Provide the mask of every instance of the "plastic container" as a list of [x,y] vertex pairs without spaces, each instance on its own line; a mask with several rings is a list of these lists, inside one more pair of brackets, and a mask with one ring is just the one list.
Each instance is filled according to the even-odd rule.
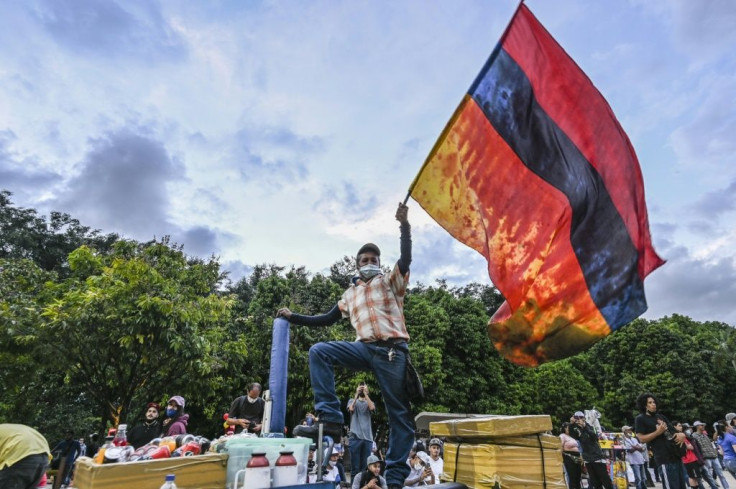
[[267,489],[271,487],[271,470],[270,463],[266,455],[265,451],[252,452],[252,456],[247,464],[244,471],[243,484],[242,488],[247,489]]
[[298,484],[298,470],[297,461],[293,454],[293,450],[282,450],[275,464],[273,471],[273,482],[272,487],[292,486]]
[[164,484],[159,488],[161,489],[177,489],[177,487],[175,483],[175,474],[167,474],[166,477]]
[[156,459],[171,458],[171,451],[168,445],[161,445],[153,451],[148,453],[143,459]]
[[94,461],[99,464],[104,463],[105,453],[108,448],[113,447],[112,441],[114,437],[112,436],[106,436],[105,442],[102,446],[98,451],[94,458]]
[[115,436],[112,442],[114,446],[120,447],[127,445],[127,424],[120,424],[117,429]]
[[227,470],[227,487],[232,489],[237,472],[245,468],[254,451],[265,451],[268,459],[275,461],[283,450],[291,450],[297,461],[298,471],[298,479],[297,484],[305,484],[307,480],[307,468],[309,452],[309,446],[313,443],[310,438],[261,438],[253,436],[244,436],[234,435],[227,438],[225,442],[216,444],[214,449],[219,453],[228,453]]

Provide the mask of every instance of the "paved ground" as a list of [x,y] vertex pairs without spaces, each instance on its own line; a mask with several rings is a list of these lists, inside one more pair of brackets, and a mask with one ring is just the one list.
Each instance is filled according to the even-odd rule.
[[[724,469],[723,471],[727,481],[729,482],[730,489],[736,489],[736,480],[729,472]],[[655,481],[655,488],[662,488],[662,484]],[[710,486],[704,480],[705,489],[710,489]],[[720,481],[716,480],[720,488],[723,489],[720,485]],[[629,485],[630,488],[634,487],[631,482]]]

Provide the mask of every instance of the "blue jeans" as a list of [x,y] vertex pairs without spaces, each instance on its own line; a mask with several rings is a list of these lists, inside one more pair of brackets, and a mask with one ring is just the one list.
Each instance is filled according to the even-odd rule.
[[725,459],[724,457],[724,465],[727,470],[735,477],[736,477],[736,459]]
[[708,474],[708,476],[712,478],[711,470],[715,471],[716,475],[719,479],[721,483],[723,489],[730,489],[728,482],[723,473],[721,465],[717,457],[713,459],[705,459],[705,465],[703,469],[704,473]]
[[369,440],[362,439],[352,436],[349,439],[349,445],[351,465],[351,475],[353,479],[357,474],[366,469],[367,465],[367,458],[371,455],[373,442]]
[[410,402],[405,386],[405,376],[407,345],[403,343],[394,346],[395,355],[391,362],[388,358],[389,348],[370,343],[339,341],[332,341],[325,343],[317,343],[310,348],[309,355],[310,376],[315,400],[315,407],[321,421],[335,422],[343,424],[343,417],[335,388],[334,367],[341,366],[356,370],[373,372],[377,380],[384,402],[390,427],[389,444],[386,456],[386,470],[385,477],[388,485],[397,484],[402,486],[410,471],[406,461],[414,441],[415,428],[410,409]]
[[645,471],[644,473],[645,468],[644,464],[630,464],[634,475],[635,481],[635,485],[636,489],[646,489],[646,476]]

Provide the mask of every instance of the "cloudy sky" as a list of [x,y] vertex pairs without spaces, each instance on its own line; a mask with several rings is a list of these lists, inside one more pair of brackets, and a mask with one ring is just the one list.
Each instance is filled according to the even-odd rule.
[[[213,1],[13,0],[0,3],[0,187],[11,191],[16,205],[69,212],[87,225],[142,241],[168,233],[192,255],[216,255],[236,278],[258,263],[304,266],[318,273],[368,240],[384,248],[384,262],[398,257],[398,228],[393,215],[431,147],[500,36],[516,6],[516,1]],[[736,28],[736,4],[731,0],[558,0],[527,0],[527,5],[603,92],[636,148],[643,170],[655,247],[668,262],[646,280],[650,319],[673,313],[736,324],[736,164]],[[429,284],[441,277],[454,284],[489,282],[483,258],[448,237],[416,204],[409,205],[414,237],[413,280]]]

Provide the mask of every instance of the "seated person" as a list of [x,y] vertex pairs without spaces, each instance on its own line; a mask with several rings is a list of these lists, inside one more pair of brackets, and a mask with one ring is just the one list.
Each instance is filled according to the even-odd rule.
[[326,474],[323,475],[323,481],[340,483],[342,481],[338,467],[338,460],[340,453],[338,449],[334,448],[329,460]]
[[430,466],[430,457],[426,452],[418,450],[411,461],[411,471],[404,483],[405,487],[416,487],[426,485],[432,485],[436,483],[435,477]]
[[367,459],[367,468],[363,471],[357,474],[355,478],[353,479],[351,489],[387,489],[386,479],[380,475],[381,465],[381,460],[375,455],[370,455]]

